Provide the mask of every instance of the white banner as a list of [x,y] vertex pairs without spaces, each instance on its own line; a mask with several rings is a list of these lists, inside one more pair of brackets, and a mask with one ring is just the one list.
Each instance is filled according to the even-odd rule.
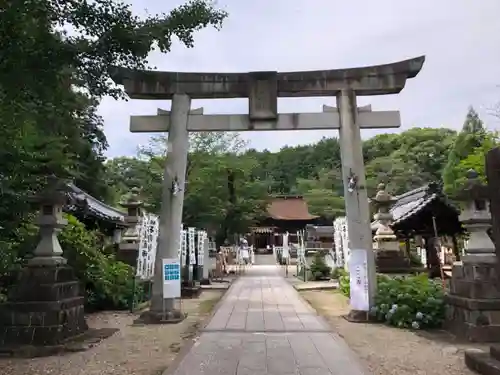
[[180,245],[181,243],[180,252],[180,261],[182,266],[185,266],[185,262],[187,254],[187,230],[181,230],[181,238]]
[[192,265],[196,264],[195,249],[195,237],[196,229],[193,227],[189,227],[188,230],[188,245],[189,261],[189,265]]
[[198,231],[197,234],[197,261],[199,266],[203,266],[204,264],[204,254],[205,248],[204,250],[205,244],[205,240],[207,236],[206,232],[202,231]]
[[162,259],[163,279],[163,298],[181,298],[181,282],[180,263],[179,259],[175,258],[168,259]]
[[283,239],[283,243],[282,258],[289,258],[289,233],[287,232],[282,236]]
[[367,264],[367,255],[366,250],[360,249],[350,249],[349,265],[350,281],[350,303],[351,309],[361,311],[369,311],[370,307],[369,304]]

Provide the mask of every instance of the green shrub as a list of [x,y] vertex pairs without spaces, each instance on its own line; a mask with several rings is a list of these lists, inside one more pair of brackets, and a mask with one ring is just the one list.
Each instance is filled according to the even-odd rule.
[[348,273],[347,272],[345,273],[339,277],[339,289],[341,293],[347,297],[351,296],[350,295],[350,277]]
[[[428,328],[437,328],[441,326],[444,320],[445,314],[444,292],[440,281],[436,281],[428,278],[427,274],[423,274],[414,276],[392,277],[385,275],[377,275],[377,293],[375,297],[375,305],[369,313],[379,321],[396,327],[403,328],[423,329]],[[340,277],[340,290],[344,295],[349,296],[349,275]]]
[[420,267],[422,266],[422,262],[420,257],[415,252],[411,251],[409,255],[410,263],[412,266]]
[[0,241],[0,302],[6,301],[7,290],[12,283],[16,281],[16,272],[19,271],[23,264],[25,256],[33,251],[36,245],[38,229],[31,221],[21,222],[18,228],[9,232],[9,236],[5,236],[3,232]]
[[344,268],[340,267],[337,267],[333,269],[331,274],[331,278],[339,280],[342,276],[344,276],[348,275],[348,273]]
[[98,232],[87,230],[84,225],[71,215],[67,215],[68,224],[64,228],[59,235],[59,239],[64,252],[64,256],[68,259],[68,263],[74,268],[76,275],[85,288],[87,296],[86,305],[92,309],[123,309],[128,307],[132,301],[133,296],[142,293],[141,286],[134,283],[134,270],[131,266],[116,260],[114,255],[104,253],[101,248]]
[[325,278],[329,278],[331,273],[331,268],[327,266],[327,265],[322,254],[320,253],[316,253],[310,266],[310,270],[312,275],[313,280],[319,280]]
[[387,276],[383,277],[379,277],[375,306],[370,312],[380,320],[397,327],[418,329],[427,328],[436,328],[441,326],[444,320],[445,315],[444,292],[441,282],[430,279],[424,274],[421,275],[391,278]]

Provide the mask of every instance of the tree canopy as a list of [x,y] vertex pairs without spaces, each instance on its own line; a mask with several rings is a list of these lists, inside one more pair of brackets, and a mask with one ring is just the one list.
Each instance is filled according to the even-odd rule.
[[[302,195],[307,202],[311,213],[320,216],[328,222],[345,213],[339,140],[335,138],[325,138],[311,145],[293,147],[285,146],[279,152],[261,151],[245,148],[245,143],[235,133],[195,133],[190,136],[191,147],[188,159],[187,183],[185,201],[184,222],[214,230],[225,235],[242,229],[258,220],[270,196],[286,194]],[[467,116],[464,129],[460,132],[445,128],[413,128],[399,134],[380,134],[363,142],[368,194],[373,197],[380,182],[384,182],[394,196],[433,182],[447,181],[446,176],[452,164],[453,181],[458,189],[463,183],[467,169],[474,168],[484,177],[484,153],[499,142],[496,134],[485,129],[476,113],[471,109]],[[159,210],[163,166],[165,161],[167,139],[163,137],[154,137],[151,145],[140,150],[137,158],[120,158],[108,161],[109,185],[113,186],[115,164],[127,160],[127,168],[118,179],[143,186],[145,190],[144,196],[155,210]],[[460,147],[469,147],[464,151],[460,151]],[[125,186],[125,182],[114,186]],[[455,163],[458,154],[459,163]],[[470,136],[471,132],[476,138]]]
[[[0,158],[0,196],[2,203],[0,210],[0,247],[14,249],[19,244],[27,242],[25,229],[31,225],[35,209],[28,204],[26,197],[30,191],[42,188],[46,177],[51,174],[74,180],[76,184],[98,199],[112,201],[117,193],[105,180],[104,152],[108,146],[103,130],[103,122],[97,111],[100,100],[105,94],[120,98],[123,92],[110,81],[110,74],[116,67],[139,69],[148,67],[148,54],[155,49],[167,53],[176,39],[188,47],[193,47],[195,32],[207,26],[220,27],[227,14],[209,1],[191,0],[165,14],[140,17],[133,13],[130,5],[119,0],[8,0],[2,4],[0,15]],[[115,162],[117,170],[127,162]]]
[[[116,206],[122,196],[134,186],[141,186],[149,210],[159,213],[167,143],[165,137],[156,137],[135,156],[105,160],[104,153],[108,146],[103,129],[103,121],[96,111],[103,96],[123,97],[122,91],[111,82],[110,75],[116,68],[148,69],[148,56],[151,51],[169,52],[175,39],[188,47],[193,47],[195,32],[206,27],[220,28],[227,14],[208,0],[191,0],[165,14],[140,17],[133,13],[129,5],[119,0],[8,0],[0,13],[0,161],[0,196],[3,203],[0,209],[0,245],[8,244],[9,249],[24,241],[32,228],[34,209],[27,204],[26,196],[30,191],[43,187],[45,177],[52,174],[73,179],[78,186],[97,198]],[[286,147],[277,152],[250,150],[237,133],[194,133],[190,138],[184,216],[184,223],[215,231],[219,239],[244,231],[262,217],[269,196],[275,194],[301,194],[307,200],[311,212],[328,220],[344,214],[344,204],[339,139],[325,138],[313,145]],[[399,134],[381,134],[363,142],[368,194],[374,196],[377,184],[384,181],[391,192],[396,195],[434,181],[443,181],[446,192],[453,196],[462,184],[466,169],[475,168],[484,178],[484,153],[499,142],[497,134],[487,130],[475,110],[470,108],[461,132],[449,129],[414,128]]]

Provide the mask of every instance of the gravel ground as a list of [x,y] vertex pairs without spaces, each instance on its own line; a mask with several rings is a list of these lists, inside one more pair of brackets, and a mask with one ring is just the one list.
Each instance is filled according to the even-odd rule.
[[88,316],[88,323],[90,327],[95,328],[113,327],[121,330],[85,352],[71,353],[60,356],[30,359],[0,359],[0,375],[63,375],[160,375],[165,370],[176,355],[185,341],[193,338],[199,325],[204,321],[222,295],[221,291],[204,291],[199,299],[187,300],[182,301],[183,310],[188,313],[188,317],[181,323],[174,325],[161,325],[131,326],[132,322],[138,315],[125,312],[104,312]]
[[326,291],[309,291],[300,293],[316,310],[328,320],[336,332],[344,338],[347,343],[365,363],[372,373],[378,375],[477,375],[465,367],[463,352],[465,348],[481,346],[455,342],[450,336],[443,332],[439,333],[430,333],[426,332],[418,333],[376,324],[368,324],[350,323],[341,317],[349,312],[347,299],[338,292]]

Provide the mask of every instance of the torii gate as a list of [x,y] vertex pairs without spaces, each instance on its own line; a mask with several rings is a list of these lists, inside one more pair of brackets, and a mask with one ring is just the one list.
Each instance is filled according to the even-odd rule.
[[[359,68],[302,72],[194,73],[147,71],[135,71],[118,68],[111,75],[116,84],[123,85],[130,98],[150,100],[172,100],[171,112],[159,110],[156,116],[131,116],[131,132],[169,132],[168,143],[168,155],[165,169],[158,245],[151,305],[148,316],[154,320],[165,320],[163,309],[167,309],[166,320],[173,321],[183,320],[180,312],[175,310],[173,300],[162,300],[162,259],[177,257],[183,207],[185,178],[188,150],[188,132],[193,131],[254,131],[339,129],[345,199],[351,259],[358,259],[361,264],[351,267],[351,307],[354,313],[366,315],[373,302],[376,289],[375,258],[373,253],[368,200],[365,184],[365,177],[360,128],[396,128],[400,126],[400,115],[398,111],[372,111],[370,106],[357,108],[356,96],[382,95],[399,93],[405,86],[407,79],[415,77],[421,69],[425,60],[425,56],[389,64]],[[321,113],[297,113],[277,114],[277,97],[310,97],[315,96],[336,96],[337,108],[324,106]],[[190,111],[191,99],[213,99],[218,98],[249,98],[249,114],[233,115],[203,115],[203,109]]]

